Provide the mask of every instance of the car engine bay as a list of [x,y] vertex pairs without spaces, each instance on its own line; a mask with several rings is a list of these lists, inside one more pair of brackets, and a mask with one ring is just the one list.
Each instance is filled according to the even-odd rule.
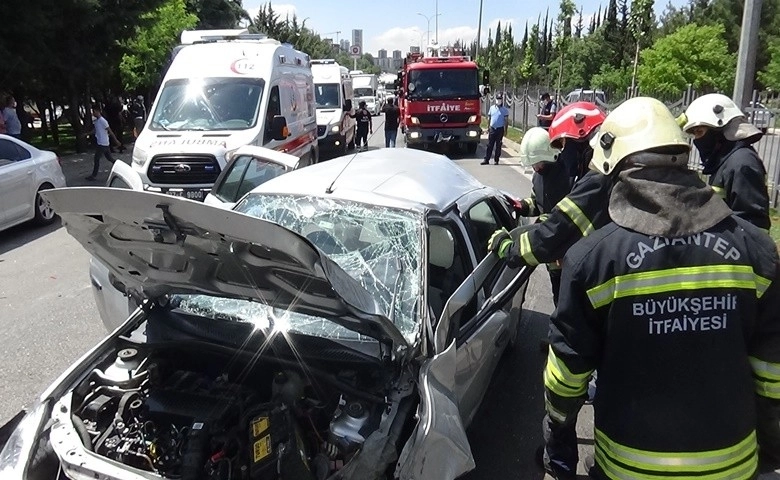
[[[87,451],[145,473],[143,478],[167,478],[187,480],[324,480],[338,477],[339,473],[361,450],[366,439],[382,425],[394,425],[392,430],[409,429],[411,407],[401,415],[387,396],[389,375],[380,369],[350,364],[340,369],[327,368],[333,377],[324,379],[304,362],[280,362],[271,355],[252,354],[248,360],[240,355],[193,348],[185,343],[178,346],[158,346],[120,342],[116,349],[74,388],[70,397],[70,422]],[[64,451],[54,446],[62,460]]]

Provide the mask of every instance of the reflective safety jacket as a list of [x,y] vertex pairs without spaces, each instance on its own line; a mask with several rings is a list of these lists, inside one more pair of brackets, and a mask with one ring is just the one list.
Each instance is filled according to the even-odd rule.
[[754,478],[758,463],[756,432],[757,421],[756,394],[770,402],[775,412],[780,404],[780,290],[777,249],[767,234],[734,214],[707,231],[687,237],[671,239],[647,236],[610,223],[572,247],[565,258],[559,303],[551,320],[550,347],[544,378],[547,411],[551,418],[560,422],[570,421],[581,405],[593,370],[598,370],[597,391],[594,402],[596,467],[599,478],[632,479],[704,478],[713,480]]
[[[768,230],[770,226],[769,211],[769,202],[766,182],[767,176],[764,164],[754,149],[748,145],[737,143],[733,149],[716,161],[708,182],[716,192],[720,195],[735,214],[761,228]],[[710,173],[706,167],[704,174]]]
[[593,233],[597,229],[610,222],[608,211],[609,197],[613,184],[611,178],[595,171],[589,171],[574,186],[569,194],[555,206],[544,221],[534,225],[521,234],[518,239],[510,248],[507,255],[510,258],[519,256],[526,265],[533,266],[562,259],[570,247],[583,237]]

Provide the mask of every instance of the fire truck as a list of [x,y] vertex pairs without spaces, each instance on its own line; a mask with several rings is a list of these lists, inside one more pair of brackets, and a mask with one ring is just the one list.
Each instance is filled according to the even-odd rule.
[[410,53],[405,60],[403,68],[399,73],[396,84],[399,96],[399,107],[401,111],[401,129],[408,147],[417,148],[427,148],[438,145],[447,144],[462,146],[471,154],[475,153],[479,144],[481,132],[481,115],[480,100],[482,95],[488,91],[489,75],[487,71],[483,72],[482,86],[480,85],[477,64],[466,56],[426,57],[419,53]]

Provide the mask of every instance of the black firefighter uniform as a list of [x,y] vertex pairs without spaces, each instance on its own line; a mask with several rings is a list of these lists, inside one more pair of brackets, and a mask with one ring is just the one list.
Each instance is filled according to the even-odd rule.
[[596,474],[601,478],[620,479],[754,479],[758,461],[756,429],[772,419],[757,417],[756,401],[769,402],[775,415],[780,404],[780,289],[777,250],[766,234],[734,214],[703,233],[673,239],[654,237],[627,230],[611,223],[574,245],[565,258],[560,302],[552,319],[549,356],[544,376],[547,413],[556,422],[567,423],[577,416],[592,371],[598,370],[597,395],[594,402]]

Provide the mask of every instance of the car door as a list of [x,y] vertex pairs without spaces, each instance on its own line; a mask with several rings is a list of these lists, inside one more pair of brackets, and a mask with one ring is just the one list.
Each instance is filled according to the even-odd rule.
[[2,223],[6,225],[15,224],[33,217],[34,213],[35,196],[37,189],[35,182],[35,163],[30,152],[13,141],[0,138],[0,204],[3,212]]
[[[454,335],[458,349],[459,362],[469,362],[472,366],[470,376],[462,376],[457,388],[463,420],[468,425],[476,412],[504,351],[516,330],[520,311],[511,313],[511,298],[517,294],[522,302],[524,282],[511,283],[522,273],[519,269],[509,268],[503,260],[488,268],[483,266],[474,288],[473,297],[477,302],[477,311],[465,309],[457,315],[457,331]],[[464,198],[459,207],[460,217],[469,240],[469,244],[480,266],[488,258],[487,244],[490,237],[495,231],[503,227],[511,230],[513,223],[512,217],[496,197],[483,195]],[[501,301],[495,297],[500,293],[504,295]]]

